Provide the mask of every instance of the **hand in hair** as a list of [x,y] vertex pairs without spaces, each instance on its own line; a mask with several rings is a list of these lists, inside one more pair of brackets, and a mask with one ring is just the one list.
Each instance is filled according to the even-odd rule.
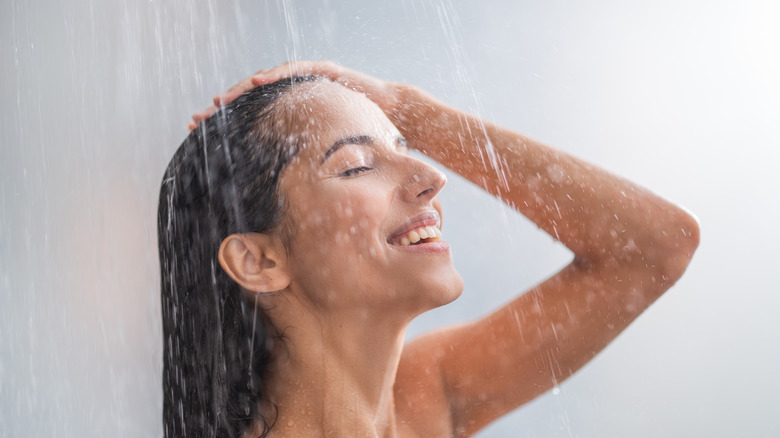
[[381,108],[387,114],[393,113],[398,102],[398,93],[404,88],[408,86],[378,79],[363,73],[349,69],[329,61],[291,61],[269,69],[263,69],[241,81],[232,87],[228,91],[213,98],[213,105],[201,112],[192,115],[193,122],[188,123],[189,130],[195,129],[199,123],[211,116],[219,108],[228,104],[245,92],[259,86],[277,81],[286,77],[311,75],[322,76],[353,90],[364,94]]

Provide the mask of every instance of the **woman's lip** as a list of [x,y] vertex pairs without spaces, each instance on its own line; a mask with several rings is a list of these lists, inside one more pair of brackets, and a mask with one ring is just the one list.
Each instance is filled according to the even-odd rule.
[[436,241],[430,242],[413,245],[402,246],[398,245],[390,245],[395,248],[399,248],[400,250],[413,252],[420,253],[427,253],[431,254],[436,253],[450,253],[450,247],[448,243],[440,240]]
[[389,242],[393,241],[393,240],[410,232],[410,231],[428,226],[432,226],[439,227],[440,219],[438,212],[435,210],[430,210],[414,217],[407,221],[392,234],[387,240]]

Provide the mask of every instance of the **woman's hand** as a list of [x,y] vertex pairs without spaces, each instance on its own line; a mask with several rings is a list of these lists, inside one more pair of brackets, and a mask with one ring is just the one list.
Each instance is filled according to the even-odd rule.
[[230,88],[227,92],[214,97],[214,104],[202,112],[197,113],[192,117],[193,121],[188,124],[190,130],[195,129],[199,123],[211,116],[217,109],[228,104],[245,92],[259,86],[277,81],[287,77],[311,75],[322,76],[353,90],[363,93],[383,110],[389,116],[394,112],[398,104],[399,91],[406,86],[378,79],[363,73],[349,69],[328,61],[296,61],[285,63],[270,69],[261,70]]

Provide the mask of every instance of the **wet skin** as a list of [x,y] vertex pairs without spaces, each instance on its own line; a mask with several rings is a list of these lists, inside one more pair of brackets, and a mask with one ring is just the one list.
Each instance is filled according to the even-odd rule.
[[[318,74],[362,90],[371,99],[324,80],[304,85],[282,99],[285,126],[291,126],[303,148],[282,174],[280,192],[287,205],[282,229],[270,235],[228,236],[220,250],[222,267],[258,300],[277,328],[284,329],[285,342],[277,345],[268,380],[268,396],[278,407],[279,419],[270,436],[416,436],[423,437],[468,436],[569,377],[609,343],[683,274],[699,242],[698,224],[687,212],[634,184],[558,150],[443,104],[415,87],[389,83],[325,62],[302,62],[295,71]],[[439,241],[404,247],[404,236],[416,241],[409,229],[436,224],[439,207],[435,199],[445,180],[437,170],[405,154],[401,133],[410,145],[512,206],[572,251],[574,260],[562,270],[480,320],[431,333],[404,345],[405,328],[415,315],[457,298],[463,282],[454,270],[447,245]],[[291,71],[282,65],[240,83],[235,92],[275,80]],[[490,143],[501,172],[480,159]],[[273,418],[275,410],[264,405],[264,412]],[[259,428],[244,435],[257,437]]]
[[293,224],[288,249],[293,288],[302,292],[313,306],[334,312],[362,310],[369,315],[377,308],[409,318],[455,299],[462,291],[462,281],[454,269],[448,245],[443,241],[403,247],[393,237],[418,222],[438,222],[441,207],[435,197],[446,182],[444,175],[433,167],[409,155],[404,138],[378,107],[362,95],[328,81],[319,81],[301,87],[286,98],[299,110],[291,116],[294,130],[301,133],[300,143],[303,147],[282,174],[280,189],[287,206],[285,218]]

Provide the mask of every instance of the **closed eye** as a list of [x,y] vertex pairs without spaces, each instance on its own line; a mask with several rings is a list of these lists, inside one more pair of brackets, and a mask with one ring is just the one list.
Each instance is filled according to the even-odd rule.
[[372,167],[362,166],[350,169],[342,173],[342,176],[347,177],[354,176],[360,174],[360,173],[372,170]]

